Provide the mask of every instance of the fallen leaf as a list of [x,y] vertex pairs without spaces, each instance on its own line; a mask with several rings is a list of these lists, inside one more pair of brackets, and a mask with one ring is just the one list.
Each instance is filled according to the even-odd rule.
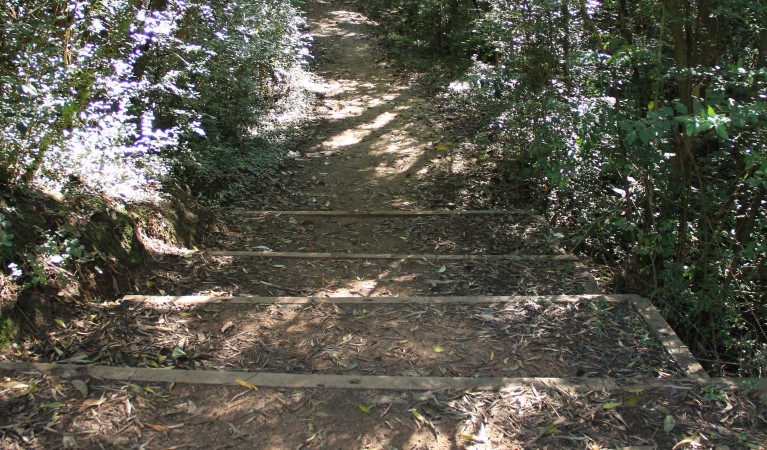
[[32,394],[36,393],[38,390],[37,386],[33,381],[33,383],[29,385],[24,389],[20,391],[15,394],[15,397],[21,397]]
[[639,401],[639,397],[637,393],[632,393],[628,399],[624,401],[623,405],[627,407],[634,407],[638,406]]
[[682,448],[691,447],[698,447],[699,443],[699,437],[696,433],[695,435],[687,437],[677,443],[671,450],[678,450]]
[[436,353],[440,353],[444,352],[444,348],[440,345],[434,345],[433,347],[433,351]]
[[443,265],[438,269],[438,273],[442,273],[446,272],[447,269],[445,265]]
[[484,443],[485,441],[481,439],[480,438],[470,434],[460,434],[459,437],[460,439],[473,443]]
[[61,319],[57,318],[53,320],[58,326],[64,329],[66,329],[66,325],[64,321]]
[[416,410],[414,409],[410,411],[413,416],[417,421],[425,424],[428,421]]
[[664,419],[663,426],[665,432],[669,433],[674,429],[676,425],[676,421],[672,415],[666,415]]
[[258,387],[245,381],[240,379],[236,379],[235,382],[240,385],[247,388],[248,389],[256,391],[259,389]]
[[81,409],[85,409],[93,407],[99,406],[104,403],[106,400],[103,396],[101,398],[97,399],[86,399],[80,404]]
[[621,402],[610,402],[602,405],[602,408],[605,409],[613,409],[623,405],[622,404]]
[[88,388],[87,383],[81,380],[77,379],[75,379],[70,382],[75,389],[79,392],[80,392],[83,397],[86,397],[88,394]]
[[359,404],[358,407],[362,413],[366,414],[370,414],[370,409],[365,406],[361,404]]
[[543,433],[543,436],[551,436],[555,434],[558,430],[558,427],[563,424],[566,423],[566,419],[563,417],[559,417],[556,419],[547,427]]
[[66,406],[66,404],[61,402],[51,402],[42,405],[42,408],[49,409],[55,409],[60,408]]
[[70,448],[79,448],[78,444],[73,435],[64,435],[62,438],[62,444],[63,448],[69,449]]
[[182,358],[187,357],[187,354],[182,349],[178,347],[174,347],[171,357],[174,359],[178,359]]

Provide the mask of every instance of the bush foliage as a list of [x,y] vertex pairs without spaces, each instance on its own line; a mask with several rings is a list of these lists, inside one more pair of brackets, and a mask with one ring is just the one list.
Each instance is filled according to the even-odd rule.
[[40,190],[57,199],[87,195],[104,198],[118,210],[123,203],[158,202],[178,185],[187,186],[192,193],[218,197],[230,195],[255,175],[262,176],[284,158],[288,112],[300,112],[301,89],[291,87],[303,73],[309,38],[303,30],[304,19],[291,0],[6,0],[0,7],[0,263],[0,288],[10,289],[10,280],[33,286],[45,285],[50,263],[61,268],[83,252],[70,234],[54,228],[38,230],[39,236],[21,236],[23,218],[14,208],[15,200],[27,193]]
[[624,268],[616,289],[652,294],[658,306],[697,355],[715,372],[763,375],[767,367],[767,71],[767,3],[738,0],[591,1],[583,0],[375,0],[389,26],[450,54],[472,59],[472,67],[462,78],[472,86],[462,100],[496,113],[488,126],[507,160],[508,178],[538,185],[539,201],[555,222],[579,228],[571,244]]
[[211,143],[236,167],[249,158],[242,155],[272,145],[264,123],[281,97],[289,77],[295,76],[308,52],[306,35],[302,32],[303,20],[290,1],[109,0],[76,1],[72,0],[9,0],[0,9],[0,155],[0,182],[13,187],[34,182],[58,189],[72,176],[107,193],[132,197],[156,184],[172,171],[199,185],[223,184],[215,166],[221,159],[208,150]]

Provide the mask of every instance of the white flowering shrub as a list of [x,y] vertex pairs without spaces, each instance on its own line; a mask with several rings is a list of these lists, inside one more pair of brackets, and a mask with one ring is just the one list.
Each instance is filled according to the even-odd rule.
[[223,1],[177,0],[6,0],[0,10],[0,181],[7,186],[35,183],[58,191],[72,178],[107,195],[132,199],[154,193],[168,173],[194,178],[193,183],[202,184],[219,176],[215,169],[222,159],[212,149],[243,157],[264,150],[253,142],[271,142],[257,136],[259,127],[281,96],[282,77],[299,69],[307,53],[302,18],[289,0]]

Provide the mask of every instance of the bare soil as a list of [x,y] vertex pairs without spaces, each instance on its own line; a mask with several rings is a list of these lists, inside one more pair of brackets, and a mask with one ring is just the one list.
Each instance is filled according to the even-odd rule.
[[302,306],[288,305],[219,305],[178,309],[153,309],[142,305],[128,304],[109,312],[110,325],[84,339],[68,342],[68,333],[63,330],[55,336],[67,352],[61,357],[102,364],[189,369],[207,369],[362,375],[540,377],[610,377],[618,379],[642,379],[671,378],[681,371],[628,304],[584,299],[576,302],[541,300],[534,302],[473,305],[461,304],[378,304],[352,305],[320,304]]
[[380,253],[465,254],[557,254],[558,246],[552,232],[542,219],[529,214],[520,213],[501,216],[492,215],[480,216],[447,216],[379,218],[352,217],[340,218],[318,217],[295,217],[287,215],[250,216],[244,212],[238,216],[232,215],[226,232],[219,235],[216,244],[217,248],[232,250],[290,251]]
[[[508,449],[531,448],[563,449],[578,448],[762,448],[766,441],[763,400],[753,392],[713,390],[682,382],[671,388],[608,392],[575,393],[556,389],[517,388],[500,392],[409,392],[249,389],[244,387],[115,383],[78,379],[64,380],[27,374],[10,374],[16,386],[0,390],[0,402],[3,406],[2,448],[89,448],[330,449]],[[24,394],[33,388],[35,395]],[[663,429],[673,423],[671,431]]]
[[153,282],[157,294],[179,294],[286,295],[342,296],[500,295],[578,294],[583,292],[583,274],[577,269],[577,263],[564,261],[524,261],[492,260],[461,261],[332,259],[303,259],[291,258],[208,256],[192,260],[171,270],[157,273]]

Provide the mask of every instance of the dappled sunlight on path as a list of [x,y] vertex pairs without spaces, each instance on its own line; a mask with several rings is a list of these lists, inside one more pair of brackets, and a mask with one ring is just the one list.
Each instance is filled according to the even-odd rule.
[[323,178],[311,187],[318,204],[322,209],[364,209],[392,207],[412,208],[415,203],[413,181],[437,156],[434,149],[435,131],[427,119],[433,106],[413,86],[410,80],[388,66],[371,38],[369,20],[343,3],[330,4],[319,2],[310,16],[310,32],[314,36],[318,78],[311,87],[322,100],[316,111],[318,121],[312,140],[302,153],[307,164],[319,167],[308,167],[307,172],[320,173]]

